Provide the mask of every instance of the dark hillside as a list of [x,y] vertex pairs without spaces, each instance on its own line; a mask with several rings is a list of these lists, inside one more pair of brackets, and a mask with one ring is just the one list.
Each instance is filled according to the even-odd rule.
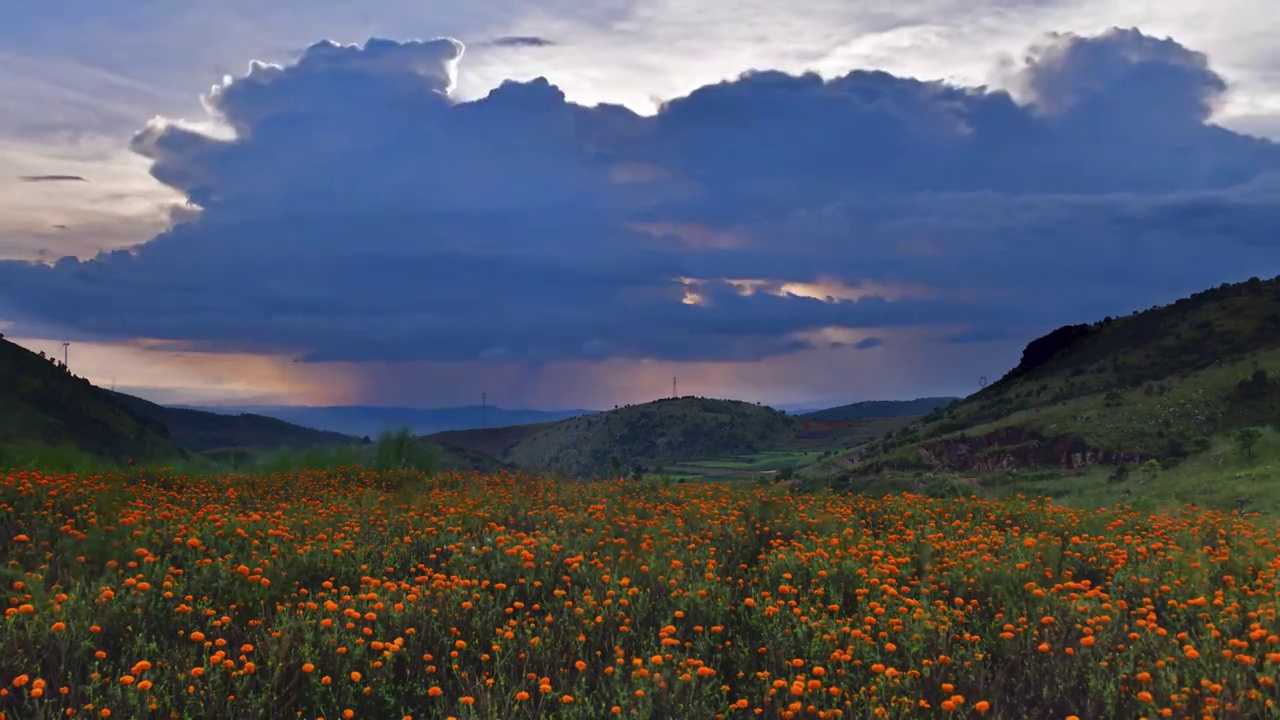
[[94,386],[85,379],[73,375],[60,363],[5,340],[0,335],[0,446],[39,445],[70,445],[93,455],[114,460],[167,458],[180,453],[163,423],[139,413],[121,403],[108,391]]
[[167,407],[133,396],[120,393],[110,393],[117,401],[142,415],[159,421],[167,427],[173,440],[186,449],[195,452],[229,448],[266,449],[281,447],[304,447],[347,444],[359,442],[357,438],[330,431],[311,429],[273,418],[248,413],[231,415],[192,409]]
[[803,419],[819,421],[848,421],[872,419],[910,417],[924,415],[937,409],[948,405],[960,398],[948,397],[927,397],[912,400],[894,401],[866,401],[804,413],[797,416]]

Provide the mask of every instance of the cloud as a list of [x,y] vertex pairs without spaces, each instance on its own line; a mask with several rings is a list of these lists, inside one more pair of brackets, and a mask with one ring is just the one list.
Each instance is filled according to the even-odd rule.
[[[1176,123],[1200,125],[1206,120],[1227,89],[1225,81],[1209,67],[1205,54],[1191,51],[1169,38],[1146,37],[1136,29],[1114,29],[1106,34],[1107,42],[1078,42],[1074,35],[1052,34],[1048,41],[1033,48],[1030,63],[1017,74],[1018,82],[1036,105],[1047,112],[1091,117],[1101,114],[1117,115],[1147,126],[1166,120]],[[1149,106],[1154,100],[1162,105],[1159,109]]]
[[296,355],[312,362],[554,363],[654,359],[676,362],[757,361],[821,348],[876,347],[895,330],[949,327],[952,336],[996,344],[1014,327],[1020,333],[1147,306],[1217,283],[1280,270],[1280,147],[1206,122],[1228,85],[1197,52],[1132,30],[1112,30],[1096,36],[1053,35],[1012,71],[1022,89],[1017,94],[858,70],[835,78],[757,70],[670,100],[652,117],[615,105],[579,106],[546,79],[503,83],[481,98],[463,102],[453,94],[464,49],[456,40],[314,44],[291,64],[257,63],[212,87],[203,103],[230,132],[220,138],[166,119],[151,122],[132,141],[157,178],[199,208],[144,245],[81,262],[0,263],[0,316],[98,339],[184,339],[192,350]]
[[86,178],[76,175],[23,175],[18,178],[24,182],[61,182],[65,181],[74,182],[89,182]]
[[[183,197],[147,176],[148,161],[112,140],[99,136],[82,136],[67,144],[12,143],[0,140],[0,165],[14,174],[0,176],[0,259],[45,260],[71,255],[88,258],[100,250],[132,247],[149,239],[172,223]],[[60,170],[56,175],[47,171],[51,167]]]
[[503,47],[547,47],[557,45],[555,41],[536,36],[503,36],[492,39],[488,43],[489,45]]

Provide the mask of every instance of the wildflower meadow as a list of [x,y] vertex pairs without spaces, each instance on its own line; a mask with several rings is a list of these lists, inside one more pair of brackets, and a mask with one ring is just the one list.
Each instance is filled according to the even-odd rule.
[[508,474],[444,474],[346,469],[219,477],[136,469],[106,474],[54,474],[26,471],[0,475],[0,519],[5,615],[0,627],[0,719],[67,718],[455,718],[459,720],[538,718],[1007,718],[1278,718],[1276,677],[1280,662],[1276,575],[1280,562],[1276,529],[1236,514],[1188,510],[1156,515],[1121,508],[1071,510],[1034,498],[1000,500],[790,493],[778,486],[747,483],[577,482]]

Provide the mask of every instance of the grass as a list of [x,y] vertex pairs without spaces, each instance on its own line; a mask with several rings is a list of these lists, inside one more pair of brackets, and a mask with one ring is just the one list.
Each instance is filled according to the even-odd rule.
[[16,443],[0,446],[0,469],[90,473],[127,470],[136,467],[152,472],[173,472],[183,475],[215,475],[240,472],[278,473],[332,470],[355,467],[377,470],[411,469],[429,473],[453,463],[447,449],[421,442],[405,429],[383,433],[375,443],[367,445],[324,445],[301,448],[279,448],[267,451],[251,448],[229,448],[172,459],[166,462],[121,462],[93,455],[66,443],[54,446],[37,443]]
[[802,495],[755,483],[572,482],[513,475],[432,475],[401,468],[191,477],[153,470],[76,474],[23,471],[0,475],[0,542],[5,543],[6,613],[0,627],[0,710],[8,720],[57,717],[591,719],[605,718],[1004,718],[1274,717],[1280,624],[1277,614],[1277,536],[1238,516],[1210,511],[1174,517],[1122,509],[1085,511],[1022,498]]
[[90,454],[69,443],[52,445],[36,442],[14,442],[0,446],[0,468],[36,468],[53,472],[83,472],[90,473],[112,468],[119,468],[119,463]]
[[1280,433],[1266,427],[1251,459],[1247,459],[1227,437],[1215,438],[1212,447],[1171,468],[1147,471],[1135,468],[1124,482],[1113,481],[1114,469],[1109,467],[1094,467],[1084,474],[1055,473],[1056,477],[1035,480],[1031,472],[1006,484],[992,484],[1004,493],[1032,493],[1051,496],[1056,502],[1081,507],[1105,507],[1120,503],[1145,511],[1181,509],[1188,505],[1225,511],[1243,507],[1246,511],[1262,513],[1269,517],[1280,518],[1280,446]]

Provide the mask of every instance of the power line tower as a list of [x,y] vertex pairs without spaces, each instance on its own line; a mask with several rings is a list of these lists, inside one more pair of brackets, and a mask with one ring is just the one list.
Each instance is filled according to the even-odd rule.
[[69,342],[64,342],[62,343],[64,350],[64,367],[68,365],[68,354]]
[[482,392],[482,428],[487,428],[487,392]]
[[985,388],[988,384],[988,380],[986,376],[980,376],[979,381],[980,388]]
[[677,378],[673,376],[672,383],[672,398],[674,399],[678,397],[677,390]]

